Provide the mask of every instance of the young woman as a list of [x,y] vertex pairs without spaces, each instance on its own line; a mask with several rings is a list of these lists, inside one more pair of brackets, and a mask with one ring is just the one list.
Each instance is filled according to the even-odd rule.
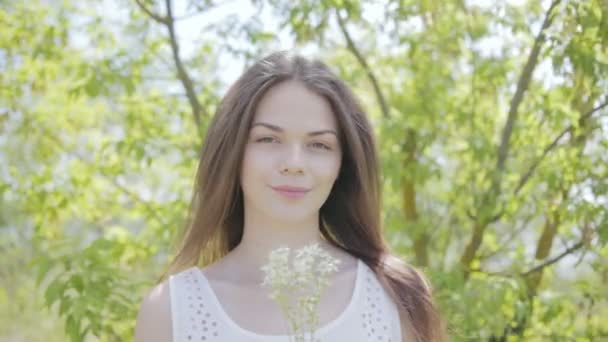
[[286,321],[278,305],[268,297],[268,289],[261,286],[264,275],[261,269],[271,251],[281,246],[297,248],[314,243],[341,262],[319,302],[316,336],[322,341],[439,341],[443,339],[440,320],[432,302],[430,290],[421,274],[392,255],[382,235],[380,223],[380,186],[375,138],[369,121],[350,89],[322,62],[280,52],[267,56],[250,67],[227,92],[209,126],[198,169],[190,217],[178,252],[165,277],[144,299],[136,322],[135,341],[150,341],[289,341]]

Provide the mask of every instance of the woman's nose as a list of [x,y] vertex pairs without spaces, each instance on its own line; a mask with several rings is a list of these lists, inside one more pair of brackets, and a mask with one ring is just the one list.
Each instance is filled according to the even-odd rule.
[[290,144],[286,146],[282,154],[281,167],[281,171],[284,172],[288,171],[295,172],[303,172],[304,168],[305,161],[303,148],[298,144]]

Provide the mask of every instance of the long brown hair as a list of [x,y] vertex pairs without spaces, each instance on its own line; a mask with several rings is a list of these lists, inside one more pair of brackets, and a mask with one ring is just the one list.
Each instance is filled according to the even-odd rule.
[[372,128],[363,110],[351,90],[323,62],[284,52],[275,52],[256,62],[229,88],[210,124],[203,144],[189,216],[174,259],[161,279],[195,265],[208,265],[225,255],[239,244],[243,233],[243,197],[239,182],[239,173],[247,139],[257,104],[270,88],[286,80],[296,80],[328,100],[336,117],[343,152],[341,169],[330,194],[320,210],[319,221],[320,231],[328,242],[362,260],[374,271],[399,309],[403,327],[407,326],[418,341],[441,341],[443,337],[440,320],[432,300],[430,289],[421,273],[392,255],[382,233],[380,218],[381,196],[376,144]]

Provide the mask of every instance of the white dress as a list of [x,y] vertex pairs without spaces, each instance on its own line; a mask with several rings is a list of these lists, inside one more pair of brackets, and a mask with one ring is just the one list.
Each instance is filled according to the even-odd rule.
[[[243,328],[230,318],[224,310],[203,272],[197,267],[192,267],[169,277],[171,304],[171,311],[174,342],[205,341],[210,342],[262,341],[275,342],[290,342],[289,335],[262,335]],[[397,308],[377,279],[375,275],[365,263],[358,259],[356,282],[351,299],[345,310],[335,319],[318,328],[314,336],[322,342],[379,342],[401,342],[401,333]]]

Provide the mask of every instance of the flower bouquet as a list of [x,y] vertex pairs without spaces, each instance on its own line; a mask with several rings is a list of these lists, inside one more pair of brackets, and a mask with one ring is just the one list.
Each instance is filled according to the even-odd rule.
[[279,306],[286,318],[291,332],[289,341],[300,342],[319,342],[315,337],[315,332],[318,327],[317,307],[324,289],[329,285],[331,274],[337,271],[340,261],[332,257],[315,243],[298,249],[292,254],[289,247],[281,247],[273,250],[268,257],[268,261],[262,268],[265,274],[262,286],[270,288],[269,295]]

